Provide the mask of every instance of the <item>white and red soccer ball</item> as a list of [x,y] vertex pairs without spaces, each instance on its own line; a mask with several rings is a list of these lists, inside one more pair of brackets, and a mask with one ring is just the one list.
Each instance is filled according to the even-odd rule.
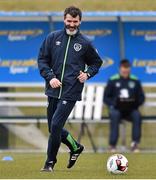
[[128,161],[126,157],[121,154],[115,154],[111,156],[110,156],[107,161],[107,169],[110,173],[117,174],[121,174],[125,173],[128,169]]

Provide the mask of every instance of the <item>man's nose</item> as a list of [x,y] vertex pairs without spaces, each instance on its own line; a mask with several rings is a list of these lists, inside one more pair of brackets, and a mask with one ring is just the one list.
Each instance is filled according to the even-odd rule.
[[72,27],[74,27],[74,23],[72,21],[70,25]]

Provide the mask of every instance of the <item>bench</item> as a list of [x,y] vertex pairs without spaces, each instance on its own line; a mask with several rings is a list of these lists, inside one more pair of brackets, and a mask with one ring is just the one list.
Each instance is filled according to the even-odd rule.
[[[96,122],[103,122],[103,118],[107,120],[107,118],[102,116],[103,108],[103,98],[104,86],[100,84],[94,84],[96,85],[91,84],[87,84],[84,88],[82,95],[82,101],[78,101],[75,106],[75,107],[70,115],[69,120],[69,121],[76,122],[81,122],[85,120],[86,121],[91,123],[91,122],[95,123]],[[0,108],[3,107],[35,107],[45,107],[47,106],[47,102],[46,97],[43,92],[0,92]],[[148,108],[155,107],[156,107],[156,93],[146,93],[146,103],[143,105]],[[151,117],[147,116],[148,117],[144,116],[143,119],[146,120],[146,118],[149,122],[149,120],[153,121],[154,120],[152,116]],[[1,116],[0,119],[1,121]]]

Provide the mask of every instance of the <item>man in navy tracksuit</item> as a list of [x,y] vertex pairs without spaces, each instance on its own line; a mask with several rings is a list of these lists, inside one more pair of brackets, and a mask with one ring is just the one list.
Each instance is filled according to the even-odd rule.
[[111,153],[116,151],[116,146],[119,134],[119,125],[121,121],[123,118],[127,119],[131,121],[133,125],[132,130],[132,140],[131,149],[134,153],[139,151],[138,146],[139,141],[140,143],[141,133],[141,118],[140,113],[138,109],[144,102],[145,99],[143,90],[140,82],[134,75],[130,74],[130,63],[128,60],[124,59],[120,62],[120,73],[112,76],[109,80],[105,89],[104,96],[104,103],[108,104],[109,109],[110,121],[110,140],[109,138],[110,149]]
[[41,46],[38,58],[38,65],[40,72],[41,76],[45,79],[46,83],[46,88],[45,92],[48,97],[48,102],[49,104],[47,110],[48,125],[50,134],[49,137],[47,153],[47,159],[43,168],[42,171],[52,171],[57,160],[56,158],[58,151],[61,142],[65,144],[69,147],[70,151],[70,156],[69,163],[67,167],[70,168],[74,165],[79,155],[83,151],[84,147],[76,142],[76,141],[67,130],[63,128],[65,123],[77,100],[81,100],[81,95],[84,83],[87,79],[93,77],[97,73],[99,69],[102,64],[102,61],[97,52],[91,44],[89,40],[84,37],[79,31],[79,26],[81,22],[82,12],[77,8],[72,6],[65,9],[64,15],[64,19],[65,29],[50,33],[46,38]]

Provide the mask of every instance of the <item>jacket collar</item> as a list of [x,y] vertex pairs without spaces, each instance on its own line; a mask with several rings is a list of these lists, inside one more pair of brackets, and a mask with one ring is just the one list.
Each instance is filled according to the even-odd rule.
[[121,74],[119,74],[120,78],[121,79],[125,80],[129,80],[130,79],[130,75],[126,78],[122,77]]

